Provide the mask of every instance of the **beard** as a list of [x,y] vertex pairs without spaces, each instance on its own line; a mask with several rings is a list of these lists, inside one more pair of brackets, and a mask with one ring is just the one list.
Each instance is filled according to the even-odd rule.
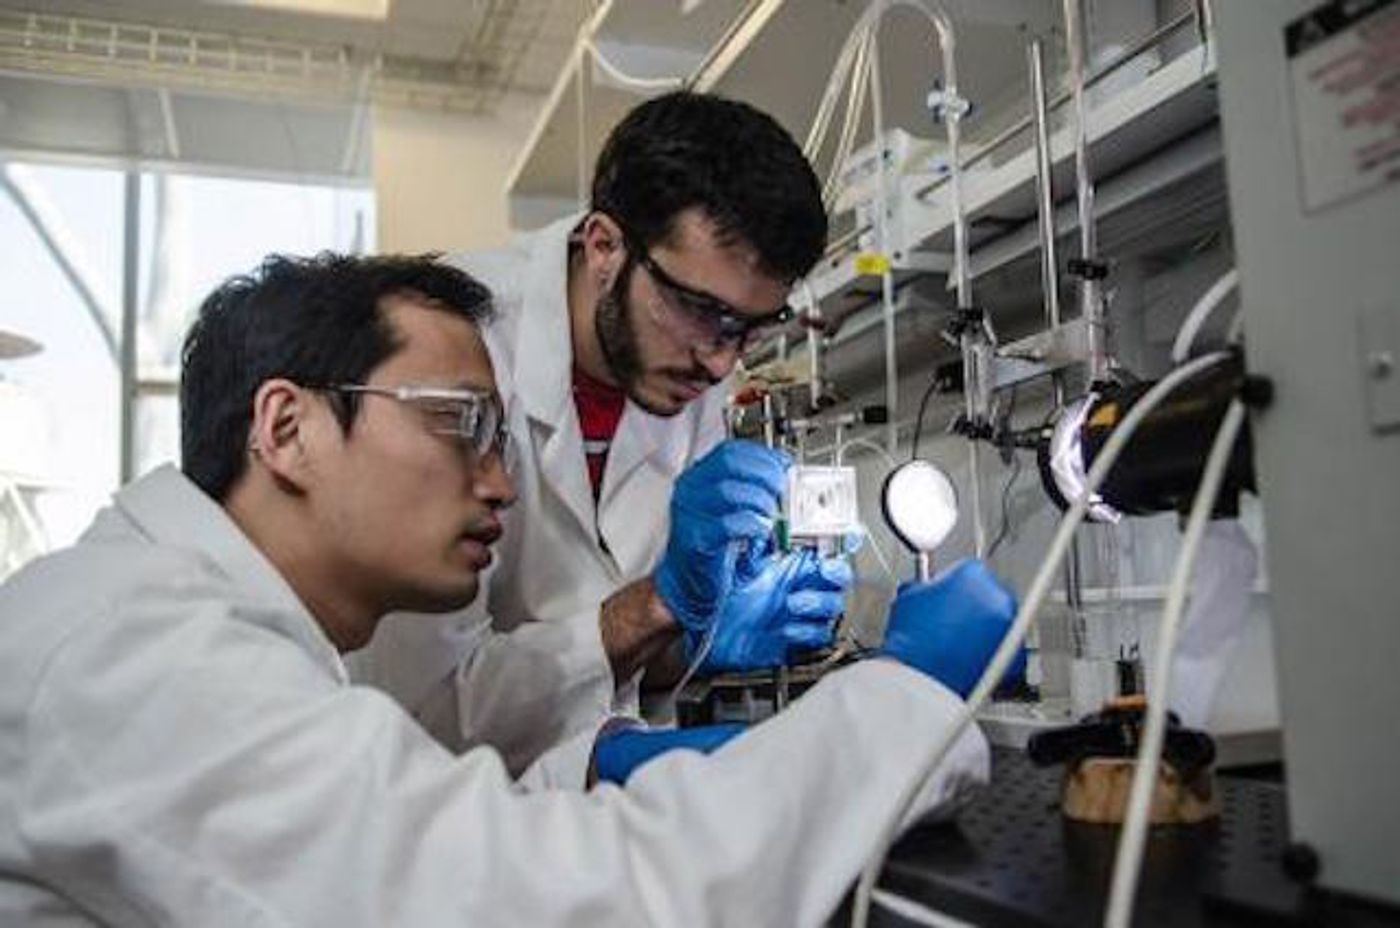
[[600,296],[594,313],[595,331],[604,360],[617,383],[634,399],[635,388],[644,371],[635,325],[632,319],[626,293],[635,266],[630,257],[607,292]]
[[[630,257],[608,291],[599,298],[594,315],[595,331],[604,360],[615,380],[633,403],[652,415],[671,418],[685,407],[659,403],[645,394],[643,382],[648,372],[666,376],[670,371],[648,369],[644,360],[633,309],[627,293],[635,266]],[[694,369],[674,371],[676,377],[713,384],[718,382],[698,363]]]

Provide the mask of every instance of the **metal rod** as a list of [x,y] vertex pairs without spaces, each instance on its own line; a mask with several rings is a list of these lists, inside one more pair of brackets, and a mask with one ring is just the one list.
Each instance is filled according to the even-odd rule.
[[[1086,86],[1091,88],[1142,54],[1158,45],[1187,25],[1196,23],[1195,12],[1185,12],[1129,47],[1121,54],[1095,71],[1086,81]],[[997,134],[983,147],[960,165],[965,170],[980,163],[1032,126],[1032,117],[1027,115]],[[832,258],[849,249],[862,236],[871,231],[870,225],[854,229],[832,241],[824,257]],[[951,181],[945,176],[931,182],[914,193],[916,199],[926,199],[929,194]],[[1062,92],[1049,99],[1048,108],[1052,113],[1071,99],[1071,93]]]
[[120,431],[120,457],[119,468],[120,482],[123,486],[134,478],[136,463],[136,437],[138,345],[138,307],[140,208],[141,174],[131,167],[125,172],[123,263],[121,322],[119,351],[121,391],[119,401]]
[[1073,104],[1072,115],[1080,246],[1080,258],[1086,267],[1080,276],[1079,287],[1081,314],[1086,324],[1088,378],[1092,384],[1106,379],[1108,372],[1106,323],[1100,281],[1091,266],[1098,258],[1096,221],[1094,215],[1094,188],[1090,173],[1087,136],[1086,69],[1085,30],[1081,0],[1064,0],[1063,5]]
[[922,583],[927,582],[932,578],[932,556],[930,552],[926,551],[920,551],[915,554],[916,566],[916,574],[918,581]]
[[1043,41],[1037,38],[1028,45],[1032,111],[1035,133],[1038,222],[1041,251],[1041,275],[1046,321],[1051,328],[1061,325],[1058,286],[1058,272],[1048,120],[1046,106]]
[[880,57],[876,32],[872,31],[868,40],[867,77],[871,93],[871,118],[877,162],[876,172],[877,200],[876,226],[878,246],[883,262],[881,282],[883,321],[883,340],[885,359],[885,401],[889,414],[886,430],[886,448],[893,455],[897,450],[897,434],[893,426],[898,398],[898,373],[895,323],[894,288],[889,220],[890,203],[887,180],[887,161],[885,155],[883,96],[881,81]]
[[776,447],[776,429],[773,397],[771,391],[764,394],[762,400],[763,432],[765,445],[770,448]]

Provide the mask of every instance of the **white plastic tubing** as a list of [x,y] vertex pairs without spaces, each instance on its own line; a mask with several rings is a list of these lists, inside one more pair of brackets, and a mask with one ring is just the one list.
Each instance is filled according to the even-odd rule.
[[1105,924],[1110,928],[1126,928],[1130,920],[1141,865],[1166,726],[1172,661],[1196,557],[1206,525],[1214,508],[1237,437],[1245,421],[1245,407],[1238,398],[1231,403],[1215,437],[1187,523],[1181,548],[1176,561],[1157,640],[1148,696],[1146,720],[1139,747],[1123,828],[1118,845]]
[[1238,285],[1239,279],[1238,271],[1232,268],[1218,279],[1204,294],[1185,318],[1174,341],[1170,356],[1175,364],[1186,360],[1203,326],[1214,311]]
[[1062,518],[1047,553],[1012,624],[955,721],[927,753],[925,761],[909,779],[884,828],[857,885],[851,923],[854,928],[866,928],[872,892],[888,850],[921,787],[942,762],[950,750],[974,720],[975,715],[1009,667],[1049,591],[1057,571],[1092,498],[1144,418],[1182,383],[1231,357],[1228,352],[1213,352],[1172,370],[1140,398],[1109,437],[1087,475],[1085,490]]

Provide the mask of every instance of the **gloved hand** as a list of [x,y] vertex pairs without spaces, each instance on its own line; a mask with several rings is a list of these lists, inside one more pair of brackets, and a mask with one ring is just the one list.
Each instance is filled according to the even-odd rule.
[[[977,683],[1015,617],[1017,606],[1015,597],[981,560],[965,559],[931,582],[905,584],[892,605],[881,652],[929,675],[965,699]],[[1015,665],[1007,673],[1015,673]]]
[[596,779],[623,785],[636,769],[660,754],[679,749],[688,749],[708,754],[746,729],[741,722],[674,729],[630,728],[600,736],[594,745],[593,760]]
[[[739,565],[733,588],[720,605],[713,636],[700,667],[701,672],[739,671],[787,665],[794,652],[820,648],[831,644],[835,621],[844,607],[845,592],[853,582],[852,568],[844,557],[822,557],[809,547],[778,556],[767,555]],[[708,629],[685,632],[686,660],[692,661],[703,646]]]
[[766,554],[790,460],[789,455],[753,442],[732,439],[722,443],[682,473],[673,490],[670,508],[670,531],[665,553],[653,576],[657,592],[677,622],[688,632],[702,632],[715,616],[717,605],[736,580],[736,570],[749,577],[757,573]]

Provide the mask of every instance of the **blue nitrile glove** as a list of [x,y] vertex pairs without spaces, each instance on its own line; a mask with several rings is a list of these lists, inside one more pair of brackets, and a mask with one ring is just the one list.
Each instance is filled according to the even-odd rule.
[[[853,584],[853,572],[845,557],[822,557],[808,547],[785,554],[752,559],[739,565],[733,588],[721,604],[711,640],[700,667],[701,672],[742,671],[787,665],[795,652],[818,649],[832,644],[835,621],[843,610],[846,590]],[[688,662],[703,648],[708,630],[686,631],[684,644]],[[750,569],[758,569],[751,577],[744,574]]]
[[624,784],[636,769],[661,754],[678,749],[686,749],[708,754],[746,729],[741,722],[674,729],[656,729],[630,728],[600,736],[594,745],[593,761],[597,780]]
[[716,608],[735,581],[736,568],[757,574],[755,563],[761,551],[766,552],[791,459],[787,454],[750,441],[730,440],[722,443],[682,473],[671,496],[669,537],[664,555],[652,578],[659,595],[681,627],[688,632],[703,631],[715,615]]
[[1014,594],[999,581],[983,560],[968,559],[960,562],[931,582],[902,585],[892,605],[881,652],[929,675],[965,699],[977,683],[1015,617],[1017,606]]

